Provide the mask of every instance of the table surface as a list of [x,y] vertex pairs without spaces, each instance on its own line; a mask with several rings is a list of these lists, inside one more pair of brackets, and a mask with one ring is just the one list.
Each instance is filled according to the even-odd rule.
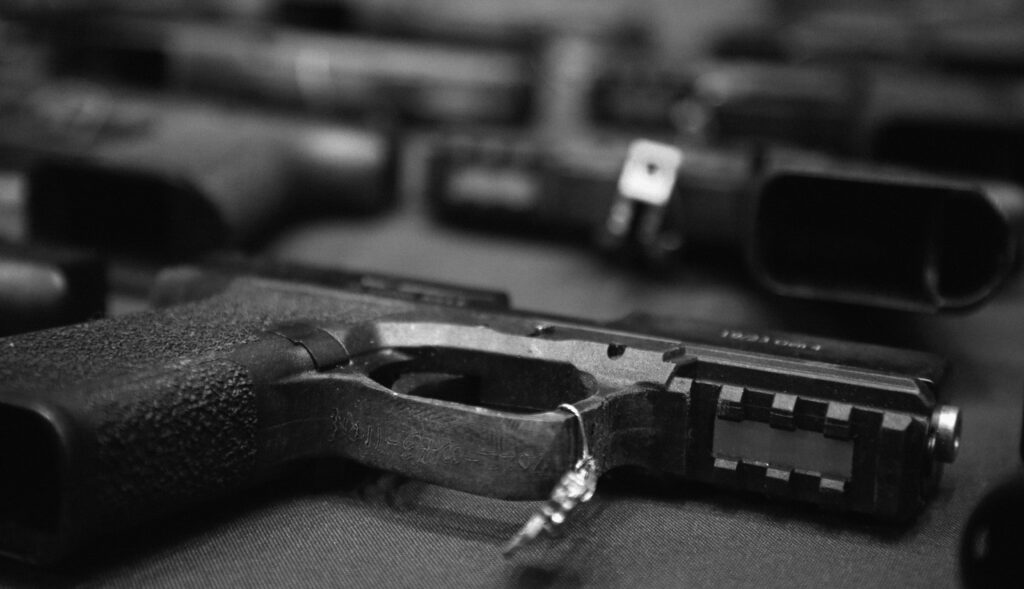
[[923,515],[909,526],[894,527],[692,485],[617,480],[602,484],[596,498],[569,524],[564,538],[532,546],[509,561],[499,554],[502,546],[538,505],[492,500],[330,463],[128,535],[63,568],[45,571],[10,563],[0,564],[0,584],[70,583],[121,586],[271,586],[290,584],[333,586],[557,586],[796,587],[955,586],[958,582],[957,546],[967,515],[985,491],[1018,469],[1024,348],[1024,282],[1016,280],[986,307],[968,315],[920,316],[786,300],[759,292],[727,259],[689,260],[659,280],[610,264],[583,246],[466,231],[435,224],[414,197],[396,211],[378,218],[317,221],[281,234],[267,251],[274,257],[508,290],[516,306],[607,321],[635,310],[744,327],[758,327],[902,346],[936,352],[949,358],[953,366],[942,391],[946,402],[961,406],[966,419],[960,456],[946,471],[937,496]]

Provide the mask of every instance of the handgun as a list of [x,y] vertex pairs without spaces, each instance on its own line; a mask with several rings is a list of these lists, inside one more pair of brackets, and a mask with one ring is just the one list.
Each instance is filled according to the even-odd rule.
[[900,169],[834,159],[812,152],[765,146],[715,147],[693,143],[665,143],[609,134],[551,145],[514,131],[478,130],[437,137],[429,157],[428,199],[440,219],[467,226],[526,231],[580,239],[658,270],[685,249],[729,251],[744,259],[750,274],[761,286],[783,295],[922,312],[970,308],[988,299],[1014,270],[1019,251],[1019,231],[1024,213],[1024,193],[1010,184],[962,181]]
[[396,143],[389,132],[369,126],[354,126],[108,87],[85,82],[53,81],[21,88],[7,88],[0,105],[0,166],[25,174],[22,193],[27,239],[57,242],[165,260],[180,260],[223,247],[248,245],[290,217],[307,213],[368,213],[383,209],[392,201]]
[[53,54],[54,69],[73,75],[102,76],[151,88],[220,95],[320,113],[389,117],[411,122],[520,122],[528,116],[531,103],[533,63],[527,53],[504,48],[472,47],[450,42],[380,38],[365,34],[330,34],[291,27],[185,19],[101,16],[74,20],[66,24],[45,23],[40,27]]
[[1012,80],[985,80],[904,68],[872,67],[840,67],[742,62],[709,62],[674,69],[640,62],[609,68],[595,84],[591,108],[594,119],[624,128],[661,132],[674,129],[687,138],[713,143],[754,141],[792,144],[849,156],[919,167],[941,172],[1024,181],[1023,169],[1015,156],[1024,146],[1024,107],[1020,102],[1021,84]]
[[114,533],[247,488],[306,458],[336,457],[470,493],[507,500],[542,500],[556,487],[539,530],[558,524],[571,504],[586,499],[572,483],[581,461],[588,465],[583,486],[591,490],[600,474],[626,465],[675,479],[791,500],[886,521],[908,521],[920,512],[939,483],[943,464],[955,459],[962,422],[958,410],[935,399],[945,363],[929,354],[797,336],[660,321],[656,329],[632,330],[626,320],[609,325],[513,309],[501,293],[384,276],[253,263],[181,267],[164,272],[154,290],[157,309],[0,339],[0,466],[0,553],[34,563],[50,563]]

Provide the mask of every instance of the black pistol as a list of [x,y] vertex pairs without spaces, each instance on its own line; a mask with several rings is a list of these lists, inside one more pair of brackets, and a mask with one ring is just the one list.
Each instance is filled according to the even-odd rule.
[[670,144],[611,135],[547,145],[524,134],[506,131],[453,133],[437,140],[431,155],[429,188],[430,202],[440,218],[458,224],[528,231],[590,239],[601,248],[657,268],[687,247],[741,252],[751,276],[767,289],[783,295],[921,312],[970,308],[988,299],[1010,275],[1018,257],[1024,195],[1013,185],[954,180],[907,170],[833,159],[816,153],[775,147],[714,147],[698,144]]
[[366,213],[381,210],[392,201],[395,164],[395,143],[389,134],[371,127],[339,124],[112,88],[84,82],[52,82],[7,90],[0,104],[0,166],[27,174],[23,196],[27,237],[161,259],[181,260],[218,248],[248,245],[289,217],[311,213]]
[[628,321],[609,325],[512,310],[502,294],[382,276],[253,264],[178,268],[162,275],[155,292],[158,309],[0,340],[0,468],[0,553],[34,563],[52,563],[89,544],[95,548],[114,533],[254,485],[309,457],[339,457],[470,493],[510,500],[551,499],[513,541],[510,550],[562,521],[572,507],[590,498],[600,474],[627,464],[664,476],[797,501],[886,520],[909,520],[921,511],[940,480],[943,464],[955,459],[961,430],[959,412],[935,399],[944,364],[928,354],[801,337],[660,321],[658,329],[630,329]]

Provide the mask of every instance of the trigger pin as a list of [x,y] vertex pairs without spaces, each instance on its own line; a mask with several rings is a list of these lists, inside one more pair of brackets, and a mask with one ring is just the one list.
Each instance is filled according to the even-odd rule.
[[572,404],[565,403],[558,405],[558,408],[569,412],[574,416],[577,424],[580,437],[582,450],[580,460],[583,460],[590,457],[589,445],[586,430],[581,412]]

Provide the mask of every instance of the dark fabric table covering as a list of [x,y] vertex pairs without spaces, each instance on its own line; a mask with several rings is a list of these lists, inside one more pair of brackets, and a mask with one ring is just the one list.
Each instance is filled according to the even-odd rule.
[[671,277],[657,281],[609,264],[583,247],[476,233],[436,226],[414,201],[393,215],[367,220],[326,221],[297,228],[279,237],[269,251],[277,257],[508,290],[516,306],[609,321],[635,310],[740,326],[779,329],[924,349],[948,356],[953,367],[943,391],[945,401],[959,405],[966,416],[961,456],[947,470],[937,497],[923,516],[909,526],[894,527],[699,486],[617,477],[601,483],[596,500],[581,510],[560,541],[543,542],[506,561],[499,550],[538,505],[497,501],[368,472],[339,463],[318,464],[291,477],[105,543],[61,569],[39,570],[7,562],[0,564],[0,585],[71,584],[122,586],[373,586],[544,587],[611,586],[634,587],[946,587],[958,585],[957,545],[968,514],[985,491],[1019,468],[1024,332],[1024,283],[1017,280],[989,305],[970,315],[926,317],[789,301],[760,293],[721,259],[680,265]]

